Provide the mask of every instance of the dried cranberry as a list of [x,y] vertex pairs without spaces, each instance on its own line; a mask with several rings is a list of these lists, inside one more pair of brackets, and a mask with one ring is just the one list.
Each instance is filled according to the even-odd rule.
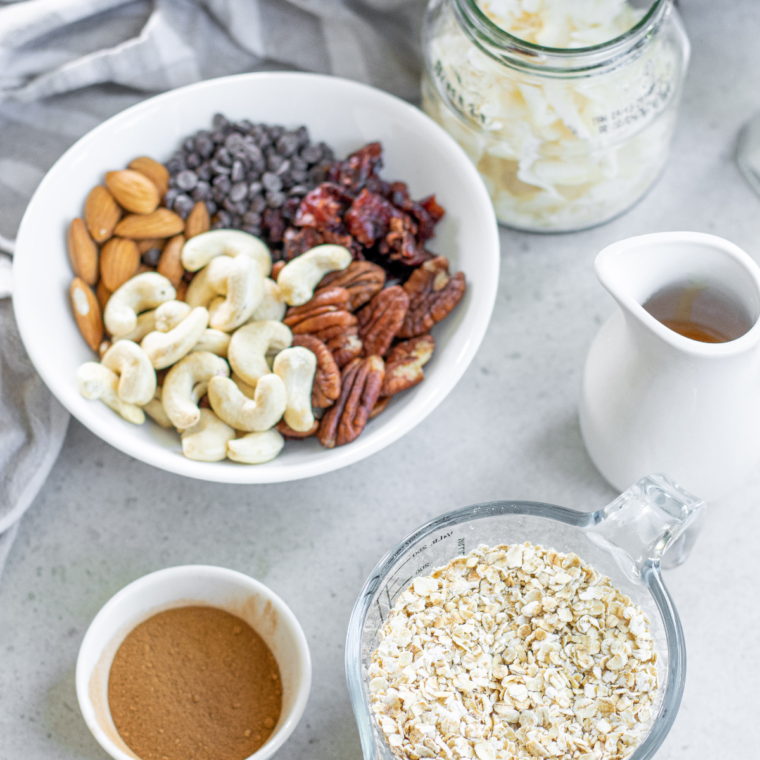
[[379,195],[371,192],[365,188],[351,206],[345,215],[345,222],[349,233],[366,246],[372,246],[378,238],[385,236],[388,232],[391,219],[398,214],[391,204]]

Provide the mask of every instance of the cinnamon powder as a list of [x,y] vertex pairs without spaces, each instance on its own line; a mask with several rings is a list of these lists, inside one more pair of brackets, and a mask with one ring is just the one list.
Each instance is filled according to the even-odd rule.
[[240,618],[217,608],[190,606],[166,611],[149,618],[130,632],[116,653],[109,674],[108,701],[115,726],[127,745],[143,760],[242,760],[263,746],[281,715],[282,689],[278,665],[271,651],[257,633]]

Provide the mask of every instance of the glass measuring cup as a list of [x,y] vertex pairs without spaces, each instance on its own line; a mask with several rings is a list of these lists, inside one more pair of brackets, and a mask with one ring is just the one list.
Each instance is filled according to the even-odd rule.
[[467,554],[479,545],[513,544],[528,541],[565,553],[574,552],[601,573],[609,576],[614,584],[649,616],[655,646],[659,684],[648,734],[628,760],[646,760],[652,758],[670,730],[680,704],[685,681],[686,653],[683,633],[678,615],[662,580],[661,565],[666,553],[669,566],[685,561],[704,515],[705,504],[662,475],[652,475],[640,480],[606,507],[590,514],[539,502],[503,501],[472,505],[437,517],[402,540],[386,554],[366,581],[352,612],[346,642],[346,671],[350,696],[360,734],[364,760],[395,760],[371,711],[367,672],[371,656],[379,644],[378,633],[397,598],[416,577],[430,574],[456,556]]

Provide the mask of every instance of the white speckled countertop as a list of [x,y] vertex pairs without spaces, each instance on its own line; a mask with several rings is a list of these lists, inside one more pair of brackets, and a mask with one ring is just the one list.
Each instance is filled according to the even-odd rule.
[[[597,252],[610,242],[645,232],[688,229],[729,237],[760,262],[760,202],[744,183],[731,158],[740,124],[760,108],[760,6],[756,0],[686,0],[681,5],[694,50],[671,160],[659,184],[634,210],[602,228],[566,236],[536,236],[503,230],[500,292],[489,331],[477,357],[459,385],[431,417],[395,445],[348,469],[306,481],[269,486],[235,487],[186,480],[138,463],[104,444],[73,420],[59,460],[24,521],[0,584],[0,760],[106,760],[80,716],[74,688],[74,669],[78,648],[91,619],[112,594],[141,575],[163,567],[191,563],[217,564],[247,573],[270,585],[293,608],[307,635],[315,665],[312,695],[302,722],[277,757],[286,760],[359,760],[360,750],[344,678],[343,645],[348,616],[362,583],[380,556],[403,535],[438,513],[474,502],[505,498],[527,498],[588,510],[604,505],[616,495],[597,473],[583,449],[576,413],[578,384],[585,353],[599,325],[613,312],[613,302],[594,277],[592,263]],[[756,641],[760,623],[757,599],[760,469],[752,481],[710,508],[706,527],[688,563],[665,576],[683,621],[688,649],[688,677],[680,714],[658,757],[664,760],[750,758],[742,725],[756,717],[755,686],[760,678]]]

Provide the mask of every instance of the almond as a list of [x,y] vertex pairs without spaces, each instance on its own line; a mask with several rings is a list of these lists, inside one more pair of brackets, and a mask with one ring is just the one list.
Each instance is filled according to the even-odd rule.
[[88,232],[84,222],[81,218],[75,218],[70,225],[68,233],[68,251],[72,267],[75,274],[91,286],[96,284],[98,277],[98,248]]
[[184,222],[180,216],[165,208],[158,208],[154,212],[144,215],[131,215],[123,218],[114,231],[120,236],[138,239],[171,237],[184,231]]
[[181,301],[185,301],[187,290],[190,283],[184,279],[182,279],[176,288],[177,293],[176,300]]
[[122,215],[122,211],[112,195],[105,187],[98,185],[91,191],[86,200],[84,210],[84,217],[91,236],[98,243],[102,243],[109,239],[113,234],[114,229]]
[[113,292],[117,289],[134,275],[140,263],[140,255],[136,244],[133,240],[115,237],[105,244],[101,252],[101,277],[105,287]]
[[112,293],[103,283],[102,278],[98,283],[96,291],[96,295],[98,303],[100,307],[101,313],[104,313],[106,305]]
[[160,198],[163,198],[168,188],[170,174],[166,167],[154,160],[146,156],[142,156],[135,159],[129,164],[129,168],[146,176],[155,185],[159,192]]
[[171,281],[172,285],[177,288],[182,280],[185,271],[181,261],[181,255],[185,240],[184,236],[180,234],[170,239],[164,248],[157,267],[157,271]]
[[210,220],[206,204],[202,201],[198,201],[186,219],[184,232],[186,240],[210,230]]
[[93,351],[97,351],[103,337],[103,325],[100,308],[96,297],[91,288],[80,277],[75,277],[70,287],[70,297],[76,322],[81,334],[88,345]]
[[154,272],[157,270],[153,267],[148,266],[145,264],[141,263],[138,267],[138,268],[135,274],[141,274],[145,272]]
[[159,238],[147,238],[136,241],[141,255],[154,248],[157,248],[162,251],[167,240]]
[[140,214],[149,214],[157,209],[160,199],[158,190],[155,184],[142,173],[128,169],[117,171],[107,172],[105,177],[106,185],[119,204],[128,211]]

